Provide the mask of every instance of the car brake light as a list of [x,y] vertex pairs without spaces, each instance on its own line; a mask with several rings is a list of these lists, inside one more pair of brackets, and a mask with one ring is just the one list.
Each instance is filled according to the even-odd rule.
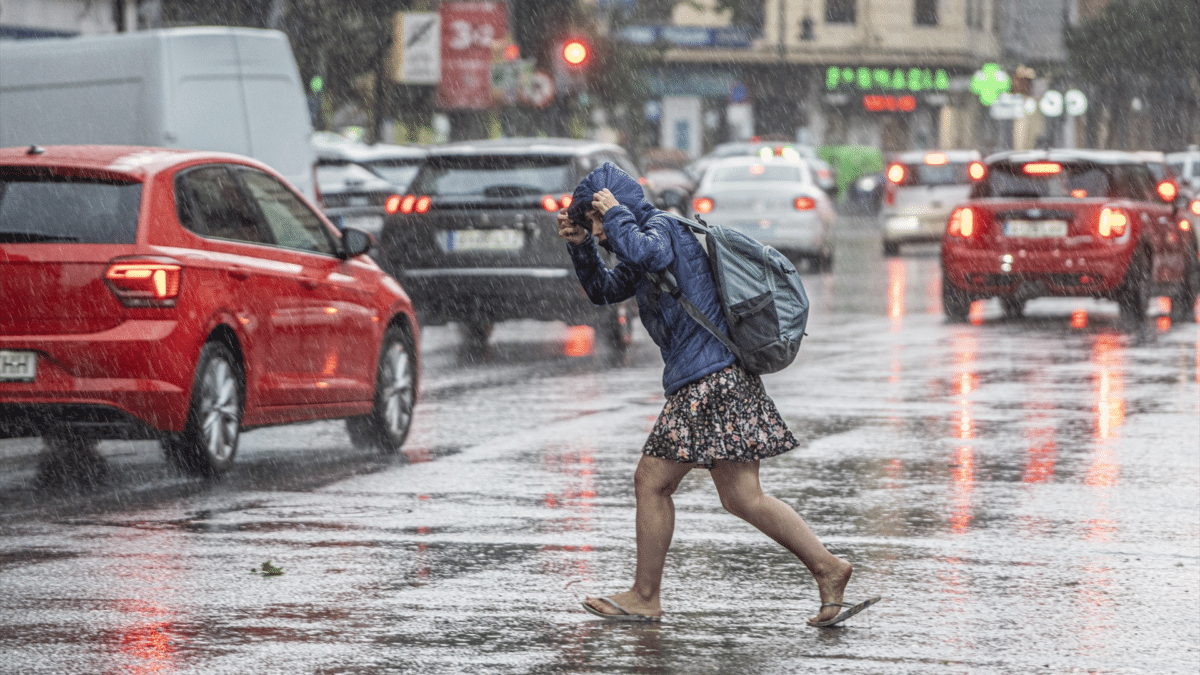
[[1156,192],[1163,201],[1168,203],[1173,202],[1178,193],[1178,188],[1172,181],[1163,181],[1157,185]]
[[1025,164],[1023,169],[1026,174],[1035,175],[1048,175],[1057,174],[1062,171],[1062,165],[1055,162],[1034,162]]
[[697,213],[706,214],[712,212],[715,206],[714,202],[711,198],[701,197],[693,200],[693,210]]
[[422,196],[417,199],[413,208],[413,211],[418,214],[423,214],[429,211],[431,204],[431,198],[428,196]]
[[1073,189],[1070,193],[1072,197],[1077,198],[1087,198],[1087,191],[1084,189]]
[[983,179],[986,175],[986,166],[980,162],[971,162],[968,167],[968,174],[971,179],[978,181]]
[[394,214],[399,210],[401,202],[401,196],[393,194],[388,197],[385,203],[385,211],[389,214]]
[[544,210],[551,212],[557,212],[559,209],[559,202],[550,196],[548,195],[541,198],[541,205]]
[[409,214],[413,212],[416,200],[416,196],[410,194],[403,197],[399,204],[399,211],[404,214]]
[[1196,215],[1200,215],[1200,200],[1193,200],[1190,206],[1190,211]]
[[1098,232],[1099,236],[1108,238],[1117,237],[1124,235],[1128,221],[1127,217],[1120,209],[1112,208],[1105,208],[1101,211],[1098,223]]
[[948,159],[946,155],[942,153],[930,153],[925,155],[924,162],[929,165],[943,165],[948,163]]
[[563,194],[560,199],[561,208],[569,208],[573,201],[573,196],[568,194]]
[[895,184],[901,183],[904,179],[906,171],[903,165],[899,164],[892,164],[887,171],[887,176],[888,180]]
[[1190,222],[1184,218],[1179,221],[1179,226],[1180,230],[1185,232],[1190,230]]
[[794,206],[796,210],[810,210],[814,209],[816,205],[815,200],[809,197],[799,197],[794,200]]
[[959,236],[964,238],[968,238],[972,236],[974,229],[974,217],[973,210],[967,207],[956,209],[952,214],[948,226],[948,234],[952,236]]
[[168,259],[116,259],[111,262],[105,276],[106,281],[114,294],[126,307],[173,307],[180,292],[181,285],[182,267],[178,262]]

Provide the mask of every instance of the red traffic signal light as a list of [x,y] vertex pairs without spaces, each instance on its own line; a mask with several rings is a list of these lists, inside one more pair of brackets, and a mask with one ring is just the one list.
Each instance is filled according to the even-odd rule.
[[578,67],[585,64],[590,56],[590,49],[586,42],[574,39],[564,43],[561,52],[561,56],[564,62],[569,66]]

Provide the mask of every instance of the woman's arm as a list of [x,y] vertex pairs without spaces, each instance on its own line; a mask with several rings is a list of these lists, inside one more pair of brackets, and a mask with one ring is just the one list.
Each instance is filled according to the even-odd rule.
[[631,266],[638,271],[658,271],[667,267],[673,260],[674,254],[669,235],[664,227],[669,225],[660,214],[652,217],[643,225],[639,225],[630,210],[617,202],[610,191],[606,189],[595,195],[593,206],[604,218],[604,231],[609,245],[620,261]]
[[600,257],[595,245],[593,237],[589,233],[581,244],[569,244],[568,248],[580,282],[591,301],[597,305],[618,303],[631,297],[636,293],[636,283],[640,274],[629,266],[624,264],[619,264],[611,271]]

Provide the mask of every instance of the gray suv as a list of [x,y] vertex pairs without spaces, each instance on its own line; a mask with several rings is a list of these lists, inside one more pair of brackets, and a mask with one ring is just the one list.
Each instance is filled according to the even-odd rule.
[[402,283],[413,301],[423,326],[457,322],[467,347],[477,350],[485,347],[494,323],[515,319],[560,320],[572,325],[593,325],[598,338],[620,352],[630,343],[633,302],[597,307],[588,300],[579,283],[563,240],[557,234],[556,216],[583,177],[603,162],[612,162],[636,177],[640,175],[627,152],[618,145],[584,140],[544,138],[515,138],[451,143],[431,148],[403,199],[398,213],[386,223],[380,241],[380,265]]

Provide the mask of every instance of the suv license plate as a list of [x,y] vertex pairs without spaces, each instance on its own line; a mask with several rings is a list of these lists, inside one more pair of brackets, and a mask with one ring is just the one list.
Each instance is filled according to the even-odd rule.
[[523,247],[524,239],[524,231],[515,229],[492,229],[488,230],[462,230],[446,232],[445,242],[447,251],[462,252],[501,252],[518,251]]
[[28,351],[16,351],[0,350],[0,381],[34,381],[36,374],[36,352]]
[[1040,238],[1045,237],[1066,237],[1068,225],[1066,220],[1010,220],[1005,222],[1004,231],[1005,236],[1010,237]]

